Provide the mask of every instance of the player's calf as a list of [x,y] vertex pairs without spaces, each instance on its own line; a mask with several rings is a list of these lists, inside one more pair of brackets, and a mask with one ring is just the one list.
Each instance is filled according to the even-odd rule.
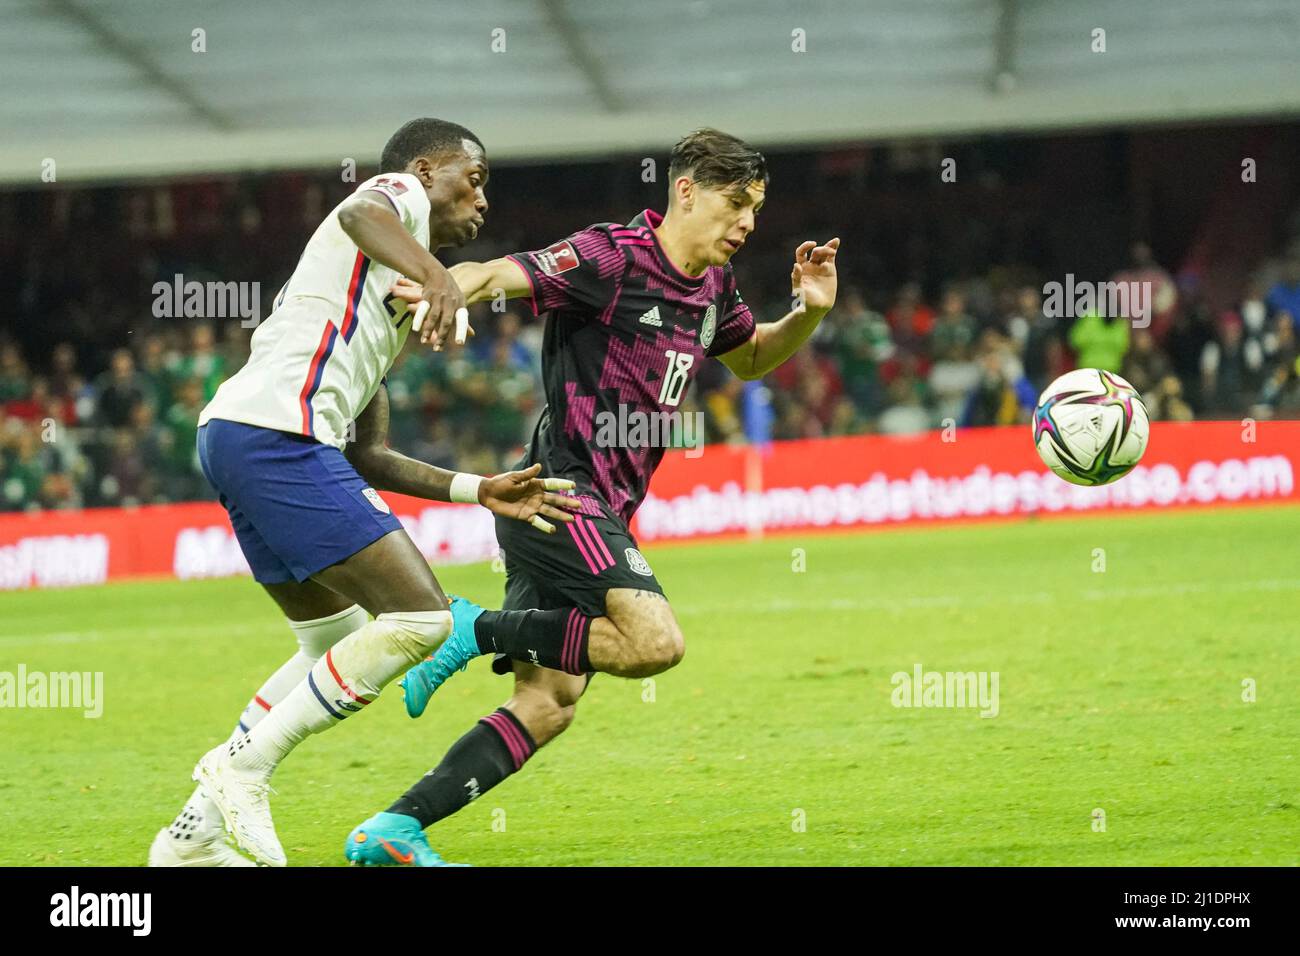
[[[484,717],[453,745],[438,765],[425,775],[386,811],[397,819],[408,818],[423,829],[454,813],[519,771],[536,751],[564,731],[573,721],[577,702],[588,684],[588,676],[564,674],[554,669],[515,662],[515,692],[505,706]],[[349,843],[349,859],[355,859],[354,846]]]
[[557,737],[572,724],[576,713],[576,704],[588,684],[587,676],[567,675],[527,664],[515,663],[516,686],[514,693],[503,707],[516,717],[529,733],[536,746],[540,747]]

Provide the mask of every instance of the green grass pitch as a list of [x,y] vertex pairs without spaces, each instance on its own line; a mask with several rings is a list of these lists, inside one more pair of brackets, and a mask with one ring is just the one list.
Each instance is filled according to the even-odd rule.
[[[448,859],[482,865],[1293,865],[1300,861],[1300,657],[1298,653],[1300,507],[1256,508],[1062,519],[647,549],[688,637],[685,660],[649,685],[599,675],[579,707],[575,725],[518,774],[430,831],[432,845]],[[189,771],[199,755],[227,734],[253,690],[295,647],[271,603],[248,579],[144,584],[0,595],[0,671],[104,671],[104,714],[96,721],[69,710],[0,710],[0,865],[137,865],[190,791]],[[406,719],[395,684],[365,713],[300,747],[276,774],[273,811],[291,865],[340,865],[348,829],[406,789],[473,721],[506,700],[511,685],[478,660],[437,694],[422,721]],[[927,670],[999,672],[999,714],[982,719],[976,709],[894,707],[890,677],[919,663]],[[496,606],[503,579],[483,565],[442,569],[445,588]],[[1256,700],[1242,700],[1246,680],[1254,681]]]

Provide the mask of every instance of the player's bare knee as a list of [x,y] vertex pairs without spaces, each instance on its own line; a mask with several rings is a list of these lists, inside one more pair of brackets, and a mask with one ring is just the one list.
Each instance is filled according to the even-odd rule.
[[660,625],[646,628],[638,636],[636,658],[625,676],[636,677],[652,676],[667,670],[676,665],[684,655],[684,638],[679,628],[671,621]]

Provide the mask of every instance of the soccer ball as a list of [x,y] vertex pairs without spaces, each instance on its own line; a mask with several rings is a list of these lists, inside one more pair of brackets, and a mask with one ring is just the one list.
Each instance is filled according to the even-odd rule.
[[1033,418],[1033,436],[1039,456],[1054,473],[1071,483],[1088,486],[1107,484],[1127,474],[1140,460],[1147,446],[1150,427],[1148,413],[1136,390],[1119,375],[1100,369],[1078,369],[1061,376],[1050,384],[1040,397]]

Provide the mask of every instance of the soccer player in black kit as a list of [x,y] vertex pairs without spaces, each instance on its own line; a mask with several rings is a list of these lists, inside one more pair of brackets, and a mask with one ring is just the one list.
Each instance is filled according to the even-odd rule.
[[[457,741],[439,763],[391,807],[353,829],[344,851],[353,862],[377,865],[440,865],[422,831],[499,783],[568,727],[593,671],[638,678],[660,673],[681,661],[686,646],[671,606],[627,527],[664,452],[664,447],[599,447],[600,413],[658,415],[675,411],[706,356],[717,358],[742,379],[758,379],[784,362],[808,338],[835,302],[837,239],[799,244],[790,278],[796,306],[777,322],[758,325],[738,292],[729,261],[753,232],[769,180],[763,155],[737,138],[710,128],[683,137],[671,153],[669,202],[663,217],[648,209],[626,224],[598,223],[536,252],[514,254],[486,263],[461,263],[450,270],[469,303],[504,297],[528,299],[537,314],[548,313],[542,359],[547,405],[519,468],[539,461],[547,474],[574,480],[584,510],[556,536],[529,535],[498,519],[495,532],[505,556],[507,579],[503,610],[487,611],[459,598],[451,603],[456,629],[435,655],[410,671],[403,683],[409,713],[418,717],[436,687],[477,655],[495,653],[494,671],[515,674],[514,696]],[[420,287],[402,282],[393,292],[418,302]]]

